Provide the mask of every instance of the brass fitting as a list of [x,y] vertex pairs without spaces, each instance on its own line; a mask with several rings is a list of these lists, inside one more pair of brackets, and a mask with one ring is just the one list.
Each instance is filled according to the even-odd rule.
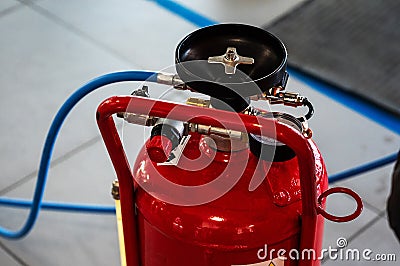
[[114,200],[120,200],[119,184],[118,180],[114,180],[112,183],[112,185],[111,194]]
[[187,99],[186,104],[188,105],[200,107],[207,108],[211,107],[210,106],[210,100],[207,100],[194,97],[191,97]]

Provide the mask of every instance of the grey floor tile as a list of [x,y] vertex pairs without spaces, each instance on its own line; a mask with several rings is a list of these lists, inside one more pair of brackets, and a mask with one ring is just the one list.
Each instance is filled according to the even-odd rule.
[[[400,246],[398,241],[392,232],[388,227],[387,220],[383,218],[381,218],[367,230],[357,237],[352,241],[349,241],[347,246],[343,250],[343,260],[330,260],[323,264],[325,265],[354,265],[358,264],[365,265],[397,265],[400,257]],[[360,261],[355,261],[351,260],[352,256],[350,255],[348,260],[346,260],[346,251],[351,249],[356,249],[360,251]],[[377,254],[394,254],[396,261],[379,261],[375,259]],[[362,253],[365,249],[369,249],[372,251],[371,255],[367,254],[372,260],[367,260],[362,258]]]
[[96,1],[96,6],[90,1],[72,1],[64,2],[62,5],[54,1],[50,1],[46,0],[39,3],[41,7],[71,25],[76,29],[77,28],[87,36],[108,47],[126,60],[141,68],[155,70],[160,70],[173,64],[176,45],[182,38],[195,29],[195,26],[173,15],[150,1],[132,1],[122,0],[110,2],[106,0]]
[[21,264],[16,261],[15,258],[14,258],[4,250],[2,249],[4,248],[0,248],[0,264],[6,266],[20,266]]
[[19,2],[14,0],[2,0],[0,3],[0,13],[7,9],[8,9],[17,5],[19,5]]
[[[330,221],[325,218],[325,222],[323,248],[335,247],[338,239],[341,238],[349,239],[360,230],[365,227],[369,225],[370,222],[378,217],[378,214],[371,210],[365,205],[364,208],[360,216],[354,220],[349,222],[342,223],[338,223]],[[347,215],[351,213],[356,209],[356,205],[353,199],[345,195],[341,194],[332,195],[327,198],[327,206],[326,211],[331,214],[339,216],[343,216]]]
[[[45,200],[58,201],[64,201],[113,205],[113,201],[110,192],[112,181],[116,178],[115,173],[104,144],[102,140],[98,140],[97,142],[67,159],[58,165],[52,167],[49,172],[45,195]],[[36,181],[35,178],[4,195],[8,197],[31,198]]]
[[[0,100],[0,118],[2,129],[0,164],[3,170],[3,176],[0,180],[0,188],[4,188],[18,179],[34,171],[37,167],[42,146],[51,121],[59,107],[70,94],[93,77],[104,73],[135,67],[119,60],[56,24],[25,6],[9,16],[3,17],[0,21],[0,34],[9,37],[2,39],[0,53],[0,63],[2,70],[0,77],[2,96]],[[67,120],[55,149],[55,157],[58,157],[97,135],[98,131],[95,121],[95,111],[99,103],[108,96],[118,94],[129,94],[136,84],[126,84],[107,88],[90,96],[78,105]]]
[[[3,241],[6,246],[30,265],[118,265],[118,248],[115,215],[96,215],[54,212],[42,211],[36,225],[30,234],[25,239],[14,241]],[[45,200],[105,205],[112,207],[114,203],[110,193],[111,183],[115,177],[113,169],[102,141],[98,141],[93,145],[69,158],[63,163],[52,168],[50,172],[49,179],[45,195]],[[0,218],[0,225],[14,229],[19,228],[25,220],[27,211],[7,208],[2,208],[2,214]],[[31,181],[19,187],[5,196],[9,197],[18,198],[30,198],[35,181]]]
[[243,23],[261,26],[269,23],[284,13],[305,1],[299,0],[291,0],[279,1],[269,0],[265,1],[261,0],[247,1],[246,2],[238,0],[232,1],[228,0],[218,1],[207,0],[207,1],[196,0],[188,1],[179,0],[178,2],[187,7],[192,9],[209,18],[215,21],[220,22],[229,23],[227,22]]
[[389,195],[391,186],[391,178],[394,166],[393,164],[387,166],[375,171],[371,171],[356,177],[345,180],[337,183],[337,185],[348,187],[356,190],[363,199],[364,200],[379,210],[386,210],[386,205],[387,199]]
[[[31,266],[78,265],[119,265],[119,255],[116,224],[115,217],[111,215],[100,215],[78,214],[50,212],[43,212],[38,220],[34,231],[22,240],[1,240],[18,258],[26,262],[26,264]],[[3,224],[17,223],[15,218],[23,215],[23,212],[15,209],[3,209],[0,219]],[[0,256],[0,265],[14,265],[12,264],[7,264],[7,257]],[[7,215],[8,219],[4,219],[4,215]]]

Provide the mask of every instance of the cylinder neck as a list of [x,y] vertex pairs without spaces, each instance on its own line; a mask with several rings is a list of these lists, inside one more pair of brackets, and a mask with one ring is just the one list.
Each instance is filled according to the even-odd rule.
[[[240,143],[239,144],[240,140],[233,140],[227,137],[225,136],[226,140],[223,140],[223,137],[214,135],[210,136],[202,136],[200,140],[199,145],[200,151],[208,156],[213,158],[213,160],[222,162],[233,161],[237,161],[237,162],[241,161],[248,160],[249,151],[248,147],[248,143]],[[231,143],[230,149],[228,149],[227,144],[225,144],[231,140],[234,144]]]

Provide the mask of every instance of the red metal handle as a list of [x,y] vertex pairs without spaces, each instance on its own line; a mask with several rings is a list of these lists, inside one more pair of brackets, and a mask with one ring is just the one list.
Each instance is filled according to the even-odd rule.
[[[363,204],[361,199],[359,195],[350,189],[342,187],[334,187],[323,192],[318,198],[318,200],[317,213],[322,215],[325,218],[331,221],[338,222],[347,222],[353,220],[358,217],[361,213],[363,208]],[[345,216],[339,217],[341,216],[335,216],[326,212],[323,207],[322,201],[327,197],[332,194],[336,194],[334,193],[341,193],[349,195],[351,197],[355,200],[357,204],[357,208],[356,209],[352,214]]]
[[[300,249],[310,249],[314,247],[317,217],[317,207],[314,156],[309,142],[297,131],[286,125],[271,119],[241,114],[220,110],[178,104],[145,98],[130,96],[114,96],[104,101],[99,105],[96,116],[99,128],[110,156],[120,183],[120,189],[122,216],[124,231],[127,266],[139,265],[136,224],[134,214],[134,186],[132,173],[114,122],[111,116],[119,112],[129,112],[139,114],[145,114],[156,117],[166,117],[170,119],[218,127],[222,126],[228,129],[274,138],[292,148],[298,157],[302,202],[302,219]],[[300,264],[306,263],[300,260]]]

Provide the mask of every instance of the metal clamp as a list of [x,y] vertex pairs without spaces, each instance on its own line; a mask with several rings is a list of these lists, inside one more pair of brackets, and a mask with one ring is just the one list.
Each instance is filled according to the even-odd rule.
[[302,96],[298,93],[290,92],[286,92],[283,87],[279,86],[280,87],[274,87],[269,90],[269,94],[264,93],[263,95],[252,96],[254,97],[252,99],[256,100],[261,99],[269,101],[270,104],[282,104],[286,106],[296,107],[304,106],[308,108],[308,112],[303,117],[298,119],[301,121],[309,120],[314,114],[314,109],[312,104],[306,97]]
[[[157,122],[157,118],[142,114],[129,113],[125,112],[119,112],[121,113],[117,113],[117,117],[122,118],[127,122],[132,124],[136,124],[146,126],[152,126]],[[143,87],[132,92],[131,95],[134,96],[141,97],[150,98],[149,92],[148,90],[148,86],[143,86]]]
[[188,89],[184,82],[180,78],[177,74],[159,73],[157,75],[157,83],[167,85],[172,85],[175,89],[184,90]]
[[271,96],[266,96],[266,99],[272,104],[283,104],[285,105],[294,107],[303,106],[305,97],[299,95],[299,93],[289,92],[280,92],[275,95]]

